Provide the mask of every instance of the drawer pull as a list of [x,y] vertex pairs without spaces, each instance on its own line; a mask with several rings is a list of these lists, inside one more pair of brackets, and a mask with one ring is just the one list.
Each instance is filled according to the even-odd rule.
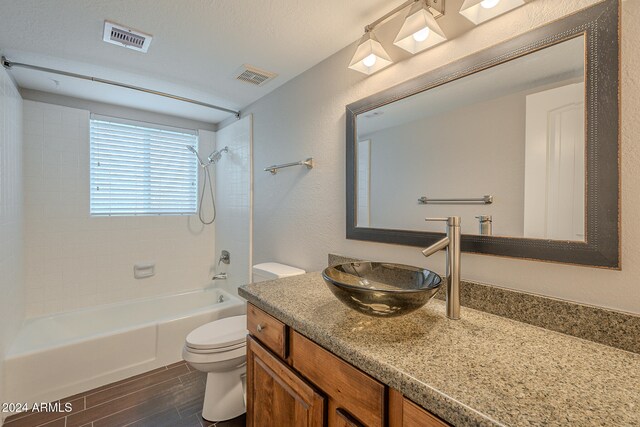
[[248,331],[270,350],[282,358],[286,358],[287,348],[287,344],[286,340],[287,330],[285,324],[275,318],[267,313],[250,304],[247,309],[247,327]]

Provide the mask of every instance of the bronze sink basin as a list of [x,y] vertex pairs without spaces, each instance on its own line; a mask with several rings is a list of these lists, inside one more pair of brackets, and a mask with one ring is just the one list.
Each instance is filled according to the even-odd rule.
[[355,310],[367,315],[379,317],[394,317],[409,313],[425,305],[437,292],[443,281],[439,275],[429,270],[417,267],[392,263],[370,262],[350,262],[326,268],[322,273],[323,279],[331,291],[342,303]]

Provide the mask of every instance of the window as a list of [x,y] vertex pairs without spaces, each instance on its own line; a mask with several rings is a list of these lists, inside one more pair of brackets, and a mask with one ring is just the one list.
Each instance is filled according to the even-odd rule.
[[194,155],[185,148],[189,145],[198,148],[198,136],[196,131],[192,131],[138,123],[120,119],[92,115],[90,125],[90,212],[92,216],[172,215],[187,215],[196,213],[197,206],[197,161]]

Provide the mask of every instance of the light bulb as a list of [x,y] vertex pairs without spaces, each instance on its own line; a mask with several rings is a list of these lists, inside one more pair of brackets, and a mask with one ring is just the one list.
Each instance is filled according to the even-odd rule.
[[430,29],[426,27],[418,31],[413,34],[413,39],[417,42],[422,42],[426,40],[429,37],[430,33]]
[[489,9],[494,8],[500,1],[501,0],[483,0],[480,4],[482,8]]
[[376,55],[372,53],[372,54],[369,55],[362,60],[362,64],[367,67],[371,67],[376,63],[377,59]]

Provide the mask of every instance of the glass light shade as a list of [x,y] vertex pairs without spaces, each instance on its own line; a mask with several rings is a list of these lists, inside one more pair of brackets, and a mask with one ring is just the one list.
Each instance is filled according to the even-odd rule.
[[378,71],[392,64],[392,60],[375,36],[371,30],[363,36],[359,42],[355,53],[349,65],[349,68],[363,73],[369,75]]
[[436,21],[432,13],[429,11],[425,2],[420,1],[412,5],[394,41],[395,45],[413,54],[429,48],[446,40],[446,36]]
[[525,4],[525,0],[500,0],[497,2],[494,0],[489,1],[485,0],[465,0],[460,10],[460,14],[472,22],[477,25],[510,11]]

